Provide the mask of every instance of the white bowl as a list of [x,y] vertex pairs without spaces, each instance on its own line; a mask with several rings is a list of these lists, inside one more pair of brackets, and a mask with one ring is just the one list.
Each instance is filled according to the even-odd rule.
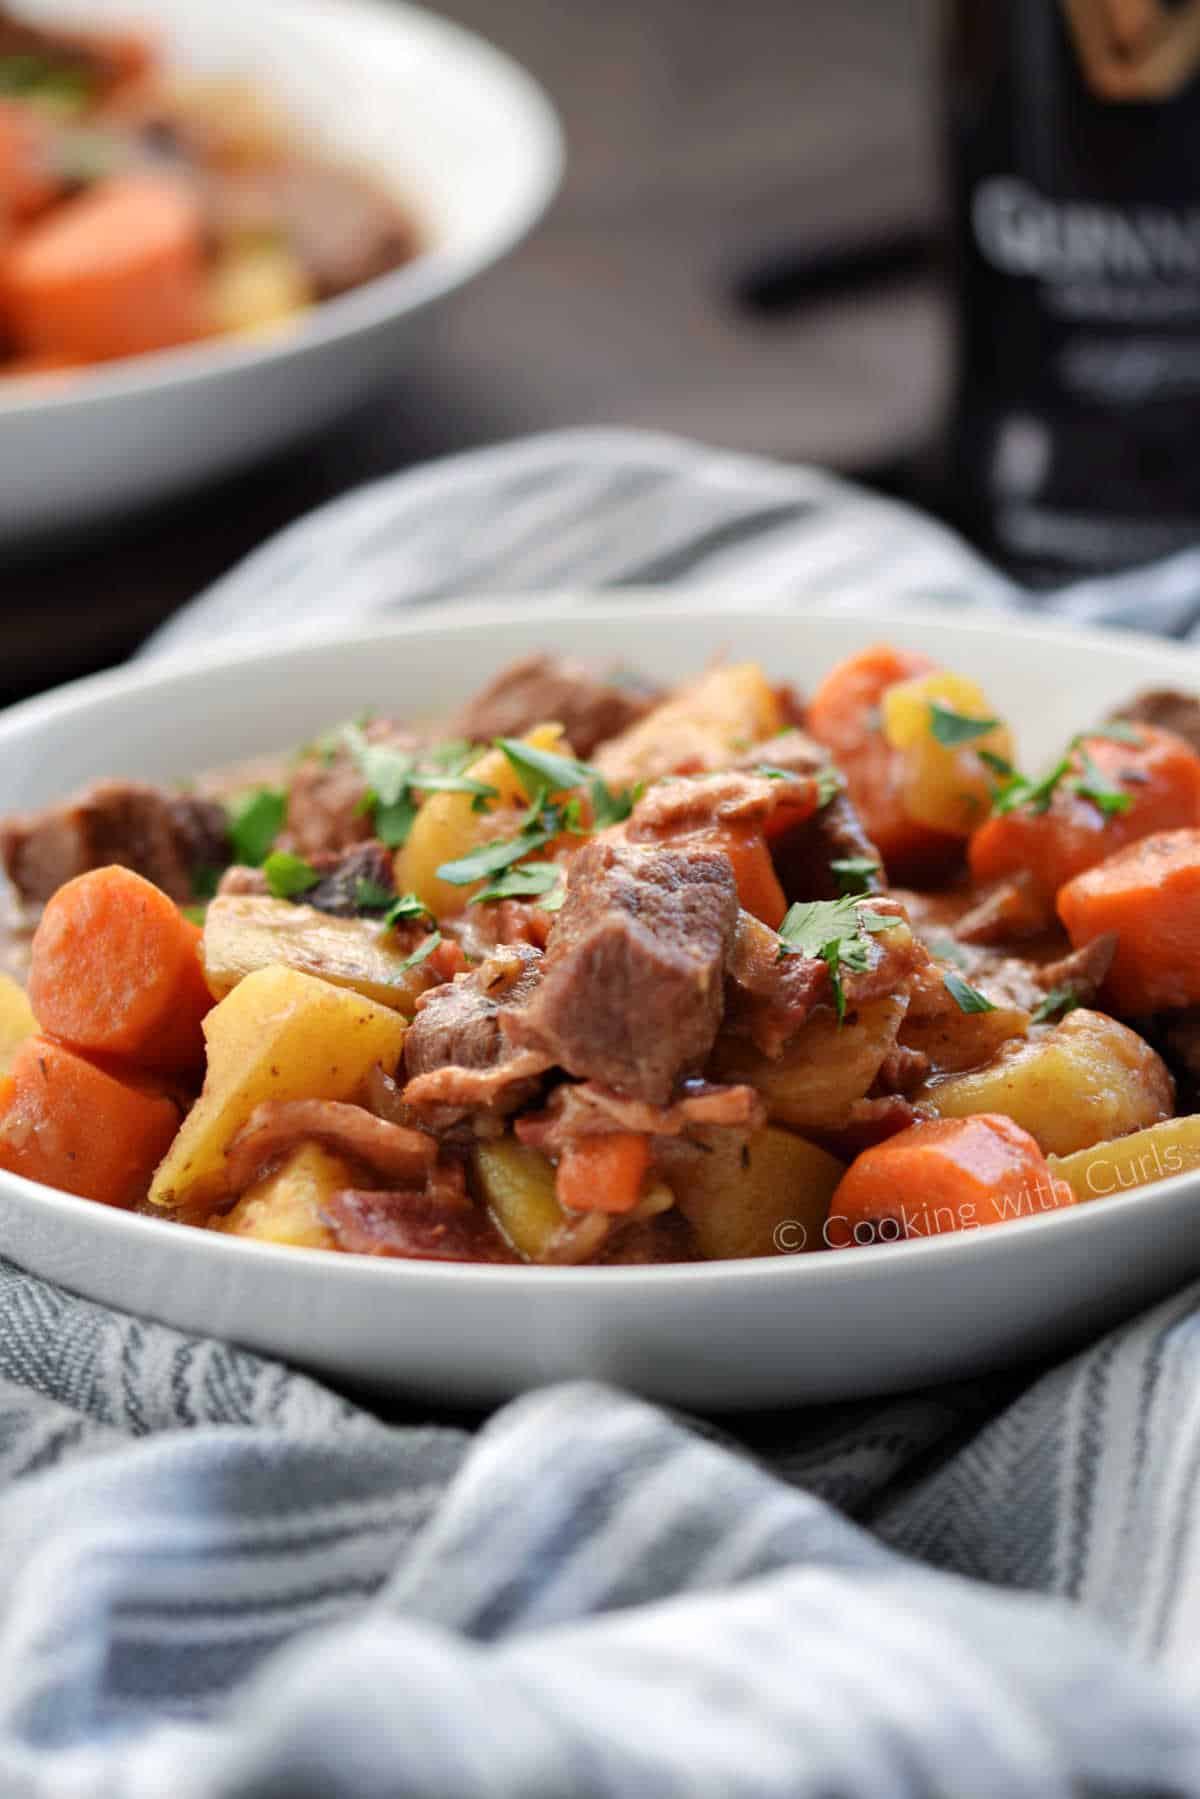
[[[712,1410],[853,1396],[970,1374],[1065,1346],[1200,1274],[1200,1173],[1042,1217],[896,1246],[715,1264],[625,1268],[464,1267],[329,1254],[254,1244],[96,1205],[11,1176],[0,1176],[0,1252],[90,1297],[199,1333],[221,1335],[357,1385],[454,1401],[489,1402],[552,1378],[591,1374],[669,1401]],[[397,715],[460,699],[508,658],[548,644],[600,660],[620,655],[661,678],[676,679],[730,648],[805,686],[843,654],[881,637],[925,651],[984,682],[991,701],[1015,724],[1023,761],[1035,764],[1142,684],[1200,685],[1200,654],[1138,636],[1045,630],[1012,617],[970,619],[730,612],[709,603],[663,606],[633,594],[624,603],[566,613],[544,603],[458,611],[445,620],[416,616],[327,643],[279,644],[146,663],[63,688],[0,716],[0,812],[53,799],[95,774],[174,775],[301,740],[368,705]]]
[[302,321],[269,339],[228,339],[111,364],[57,381],[0,380],[0,544],[81,525],[163,498],[205,478],[233,471],[330,421],[420,347],[413,316],[499,258],[525,233],[546,206],[562,171],[561,135],[546,96],[523,70],[481,39],[420,9],[386,0],[152,0],[24,0],[22,9],[54,21],[146,21],[159,34],[169,58],[186,69],[258,78],[320,142],[379,171],[422,223],[429,247],[412,263],[318,307]]

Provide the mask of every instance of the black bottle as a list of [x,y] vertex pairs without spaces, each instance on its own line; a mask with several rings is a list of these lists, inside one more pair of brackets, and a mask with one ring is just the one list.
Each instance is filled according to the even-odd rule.
[[[958,282],[959,370],[951,465],[957,515],[988,552],[1023,578],[1039,586],[1146,562],[1200,540],[1200,8],[1196,0],[1129,7],[1125,0],[955,0],[949,20],[949,94]],[[1132,13],[1140,14],[1138,39],[1119,36]]]

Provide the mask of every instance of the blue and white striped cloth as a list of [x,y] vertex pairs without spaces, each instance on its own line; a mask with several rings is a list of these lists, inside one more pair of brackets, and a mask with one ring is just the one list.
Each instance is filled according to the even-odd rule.
[[[478,1421],[380,1418],[285,1368],[76,1300],[0,1262],[0,1796],[4,1799],[492,1799],[707,1799],[1091,1799],[1200,1797],[1200,1287],[1190,1289],[1057,1369],[893,1400],[741,1420],[718,1431],[597,1386],[552,1387]],[[485,592],[705,580],[783,601],[812,594],[850,604],[1021,604],[1023,598],[927,522],[831,480],[650,438],[578,433],[477,455],[376,486],[287,533],[159,635],[163,646],[230,630],[324,627],[357,611]],[[1149,575],[1060,597],[1061,611],[1188,631],[1200,615],[1200,579],[1186,557]]]

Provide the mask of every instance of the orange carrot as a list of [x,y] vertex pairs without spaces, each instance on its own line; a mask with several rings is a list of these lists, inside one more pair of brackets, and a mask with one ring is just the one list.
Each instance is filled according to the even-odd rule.
[[[970,872],[977,882],[989,882],[1018,873],[1026,876],[1049,903],[1063,884],[1120,849],[1152,833],[1200,824],[1200,759],[1186,742],[1167,731],[1141,724],[1130,728],[1137,742],[1117,741],[1099,734],[1087,738],[1071,753],[1070,767],[1056,783],[1047,807],[1040,812],[1030,803],[988,819],[971,837],[968,853]],[[1125,811],[1106,811],[1083,791],[1092,780],[1083,753],[1105,783],[1128,798]]]
[[1119,942],[1103,992],[1116,1011],[1129,1015],[1200,1004],[1200,829],[1181,829],[1146,837],[1080,874],[1059,891],[1058,912],[1077,949],[1107,931],[1117,931]]
[[179,182],[160,175],[133,173],[101,181],[16,237],[0,257],[0,306],[12,341],[20,353],[65,355],[95,361],[137,354],[187,342],[203,334],[206,327],[203,229],[199,203]]
[[919,884],[945,876],[961,859],[961,840],[911,819],[902,800],[907,768],[902,754],[886,742],[878,709],[886,689],[934,669],[935,664],[923,655],[877,644],[839,663],[820,683],[809,704],[806,720],[808,732],[826,747],[846,780],[849,793],[870,838],[877,844],[892,879]]
[[54,131],[50,121],[31,106],[15,101],[0,100],[0,219],[6,218],[17,227],[50,206],[63,190],[53,172],[52,153]]
[[638,1204],[649,1162],[649,1140],[640,1133],[622,1132],[577,1139],[565,1150],[558,1164],[556,1191],[561,1206],[576,1211],[595,1211],[616,1214],[630,1212]]
[[166,1073],[183,1073],[203,1066],[202,1020],[213,1003],[199,960],[200,932],[159,889],[127,868],[110,866],[80,875],[59,889],[47,905],[33,939],[29,985],[30,1000],[42,1030],[87,1053],[115,1056],[142,1067]]
[[825,1234],[832,1247],[843,1248],[934,1235],[1032,1216],[1074,1203],[1074,1194],[1066,1182],[1052,1175],[1042,1151],[1030,1134],[1004,1114],[980,1114],[964,1118],[935,1120],[914,1125],[859,1155],[844,1175],[833,1196]]
[[156,1166],[165,1154],[181,1123],[180,1107],[158,1090],[119,1079],[67,1048],[44,1037],[32,1037],[19,1050],[8,1075],[0,1084],[0,1169],[106,1204],[126,1207],[144,1195]]

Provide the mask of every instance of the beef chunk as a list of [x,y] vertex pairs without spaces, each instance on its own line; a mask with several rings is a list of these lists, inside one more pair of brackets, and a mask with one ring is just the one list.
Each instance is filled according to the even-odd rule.
[[[836,860],[861,860],[877,864],[881,876],[866,879],[865,890],[874,892],[882,888],[882,857],[876,845],[870,840],[847,791],[843,788],[808,818],[772,842],[772,856],[780,882],[788,901],[837,898],[844,891],[830,865]],[[750,769],[766,765],[798,776],[811,775],[830,766],[829,751],[801,730],[792,729],[755,747],[742,758],[739,766]]]
[[477,968],[421,995],[405,1046],[405,1070],[408,1080],[402,1095],[406,1113],[437,1132],[452,1130],[466,1118],[483,1134],[534,1095],[540,1075],[551,1065],[545,1055],[516,1050],[500,1030],[501,1005],[520,1005],[533,992],[540,977],[541,952],[523,943],[502,947]]
[[96,783],[69,801],[34,813],[10,817],[0,825],[0,858],[13,888],[26,905],[43,905],[64,882],[91,869],[115,863],[135,870],[182,904],[194,899],[196,872],[225,865],[229,856],[226,813],[217,803],[142,783],[113,780]]
[[648,712],[658,697],[656,690],[600,677],[578,661],[535,653],[510,665],[467,705],[454,721],[453,731],[469,739],[484,742],[503,735],[520,736],[539,723],[560,722],[577,756],[588,758],[600,744],[617,735]]
[[1129,704],[1114,711],[1112,718],[1153,725],[1170,731],[1183,739],[1200,755],[1200,698],[1192,694],[1168,689],[1152,689],[1140,693]]
[[205,199],[211,227],[219,237],[263,231],[283,234],[301,262],[319,299],[348,291],[409,261],[421,246],[413,221],[378,180],[356,169],[290,158],[266,166],[226,170],[205,185]]
[[[309,754],[294,771],[289,788],[286,824],[286,842],[295,852],[311,862],[325,854],[338,854],[373,837],[374,824],[364,805],[368,786],[355,760],[343,743],[331,752]],[[375,720],[366,726],[364,734],[369,743],[411,753],[419,750],[422,740],[387,720]]]
[[666,1104],[678,1079],[702,1068],[714,1041],[723,1011],[723,969],[738,923],[737,893],[728,857],[708,851],[636,846],[601,836],[577,852],[570,866],[566,900],[550,933],[542,979],[525,1003],[502,1008],[501,1026],[514,1045],[540,1051],[570,1073],[655,1104]]
[[738,826],[769,831],[773,838],[788,830],[790,821],[806,819],[817,805],[817,787],[810,775],[787,775],[775,777],[747,771],[725,771],[657,782],[637,802],[625,831],[631,842],[669,842],[710,830],[715,826]]
[[392,855],[382,843],[372,840],[339,856],[331,867],[324,868],[315,863],[322,875],[320,882],[301,896],[305,904],[332,916],[353,917],[374,910],[382,910],[384,906],[364,907],[359,898],[365,885],[393,897],[395,892]]
[[393,1191],[347,1190],[336,1193],[328,1205],[328,1221],[341,1250],[352,1253],[409,1259],[461,1262],[513,1262],[517,1259],[484,1209],[434,1197],[415,1190],[398,1189]]

